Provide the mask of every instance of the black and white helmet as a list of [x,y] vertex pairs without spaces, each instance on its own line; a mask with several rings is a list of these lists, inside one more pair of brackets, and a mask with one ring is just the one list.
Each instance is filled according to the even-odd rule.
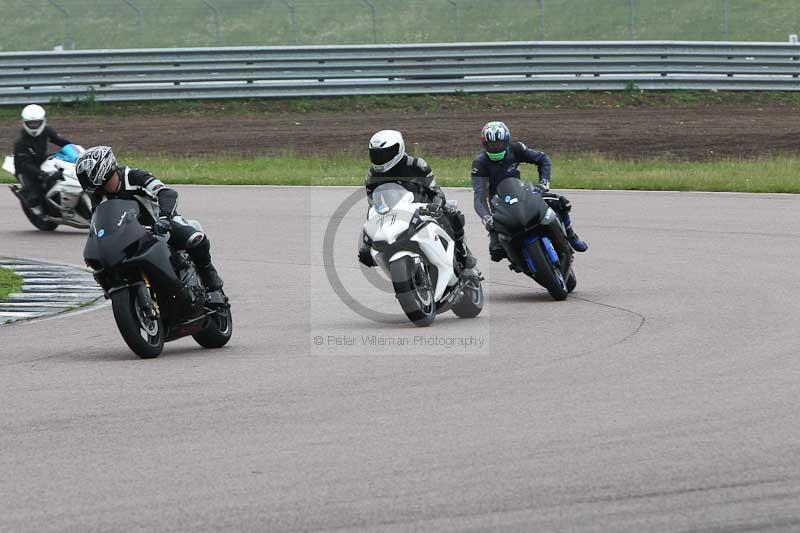
[[32,137],[37,137],[44,131],[46,124],[46,112],[40,105],[32,104],[27,106],[22,110],[21,115],[24,130]]
[[369,142],[369,152],[370,160],[374,169],[378,172],[386,172],[395,166],[405,156],[405,147],[402,135],[399,131],[391,130],[381,130],[373,135]]
[[76,161],[75,166],[76,174],[84,190],[93,192],[111,177],[112,173],[117,170],[117,160],[110,146],[98,146],[86,150]]

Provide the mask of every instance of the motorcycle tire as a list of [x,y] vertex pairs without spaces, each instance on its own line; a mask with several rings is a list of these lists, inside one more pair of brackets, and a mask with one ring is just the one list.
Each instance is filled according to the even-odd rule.
[[128,347],[142,359],[157,358],[163,350],[165,335],[163,323],[161,317],[157,317],[154,321],[145,317],[139,299],[138,292],[135,287],[126,287],[111,294],[113,314],[119,330]]
[[574,290],[577,284],[577,280],[574,272],[573,269],[570,269],[566,283],[566,286],[568,293],[572,293]]
[[[389,264],[390,273],[396,296],[406,316],[416,325],[420,327],[426,327],[433,323],[436,315],[436,304],[433,298],[433,290],[427,269],[419,270],[421,266],[416,264],[411,257],[404,257]],[[421,276],[427,276],[427,287],[417,279]]]
[[58,223],[48,220],[33,213],[26,203],[20,201],[23,212],[33,226],[42,231],[54,231],[59,225]]
[[216,313],[208,318],[208,325],[202,330],[192,336],[197,343],[201,346],[208,349],[213,349],[220,348],[226,345],[232,336],[233,324],[230,307],[218,309]]
[[566,299],[568,294],[568,290],[564,279],[557,264],[553,264],[550,260],[541,242],[539,241],[530,244],[524,244],[536,269],[534,279],[544,287],[556,301],[562,301]]
[[454,314],[461,318],[473,318],[479,315],[483,308],[484,298],[482,286],[478,281],[477,288],[469,286],[465,286],[463,290],[463,294],[460,299],[452,308]]

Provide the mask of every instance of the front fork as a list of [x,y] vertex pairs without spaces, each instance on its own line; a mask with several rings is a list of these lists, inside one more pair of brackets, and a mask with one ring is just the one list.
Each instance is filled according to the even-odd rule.
[[[157,303],[153,297],[149,280],[146,274],[141,272],[142,280],[127,284],[114,286],[106,292],[105,296],[108,300],[114,292],[131,288],[129,289],[135,290],[142,309],[148,319],[155,320],[160,314],[160,310]],[[95,279],[102,287],[103,285],[98,278],[99,273],[95,272]]]
[[157,302],[155,300],[152,296],[151,287],[149,280],[146,274],[142,271],[143,282],[137,282],[137,289],[139,298],[147,317],[152,320],[156,320],[160,312]]

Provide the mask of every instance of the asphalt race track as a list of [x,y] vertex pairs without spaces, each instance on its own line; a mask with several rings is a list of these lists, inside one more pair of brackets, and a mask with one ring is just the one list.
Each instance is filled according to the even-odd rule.
[[[487,307],[476,320],[462,320],[445,313],[429,328],[373,322],[355,312],[333,292],[324,263],[354,299],[386,314],[400,310],[392,295],[370,284],[355,261],[355,246],[365,209],[361,203],[346,214],[333,244],[334,256],[323,261],[323,239],[333,213],[354,189],[180,187],[182,213],[204,223],[234,308],[234,337],[228,348],[203,351],[190,338],[170,343],[158,360],[138,360],[122,342],[108,305],[52,319],[0,327],[0,531],[244,530],[523,531],[797,531],[800,527],[800,365],[798,333],[800,318],[800,196],[570,191],[576,227],[592,248],[577,258],[578,289],[566,302],[555,302],[531,281],[489,261],[485,236],[466,190],[448,191],[468,213],[467,237],[486,276]],[[10,192],[0,194],[0,254],[81,265],[84,233],[68,229],[45,235],[28,225]]]

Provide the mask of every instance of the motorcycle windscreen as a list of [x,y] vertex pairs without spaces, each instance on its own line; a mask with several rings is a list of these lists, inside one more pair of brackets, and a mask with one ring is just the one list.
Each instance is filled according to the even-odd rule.
[[413,193],[397,183],[386,183],[375,188],[372,194],[372,203],[377,213],[382,215],[387,213],[393,209],[398,204],[406,198],[413,202],[414,197]]
[[139,205],[136,201],[122,200],[107,200],[98,205],[92,217],[88,238],[84,251],[84,258],[87,264],[93,268],[99,267],[106,268],[112,267],[118,264],[129,255],[125,250],[130,246],[150,237],[147,231],[138,221]]
[[495,195],[491,200],[494,220],[499,226],[513,233],[529,228],[539,222],[546,213],[547,205],[540,194],[534,191],[530,183],[514,178],[507,178],[499,183]]
[[58,152],[54,153],[52,157],[65,162],[74,164],[77,160],[80,155],[85,151],[81,146],[73,144],[67,144],[61,148]]

